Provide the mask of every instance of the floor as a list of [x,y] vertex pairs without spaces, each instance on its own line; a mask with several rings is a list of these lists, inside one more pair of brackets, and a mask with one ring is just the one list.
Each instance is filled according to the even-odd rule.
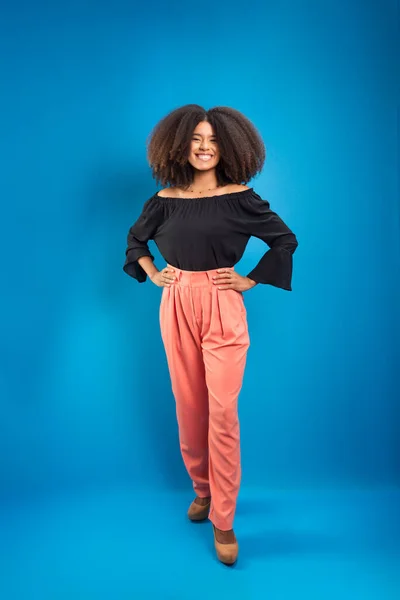
[[234,568],[224,567],[216,560],[213,549],[212,529],[209,523],[193,524],[184,516],[192,494],[141,494],[128,487],[66,495],[3,511],[0,523],[0,600],[112,600],[138,599],[177,600],[201,599],[264,600],[398,600],[400,596],[400,490],[318,491],[273,491],[241,490],[235,527],[240,546],[240,559]]

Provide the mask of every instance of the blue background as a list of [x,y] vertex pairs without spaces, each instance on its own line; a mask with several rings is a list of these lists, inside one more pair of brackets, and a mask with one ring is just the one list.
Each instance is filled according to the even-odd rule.
[[[115,512],[132,506],[139,496],[156,503],[160,494],[182,494],[182,513],[191,497],[190,485],[179,455],[174,404],[158,324],[159,288],[138,284],[122,272],[127,231],[156,187],[146,162],[145,141],[155,123],[173,108],[189,103],[232,106],[246,114],[258,128],[268,149],[264,173],[250,183],[297,234],[299,247],[294,258],[293,293],[259,285],[245,296],[252,342],[240,405],[243,471],[243,501],[284,491],[372,490],[385,496],[372,502],[372,513],[389,515],[400,476],[399,427],[400,241],[399,165],[399,19],[397,2],[282,1],[201,5],[148,2],[143,5],[121,1],[32,3],[19,0],[4,8],[0,24],[1,108],[2,285],[0,323],[0,477],[6,540],[14,538],[23,511],[59,502],[70,511],[69,499],[116,491]],[[248,273],[264,251],[263,243],[252,239],[238,270]],[[159,598],[187,598],[172,580]],[[263,598],[256,586],[241,590],[239,598]],[[21,548],[4,550],[11,572]],[[323,578],[315,598],[327,599],[331,589]],[[376,530],[392,536],[394,524],[379,524]],[[81,597],[108,597],[104,587]],[[29,513],[37,527],[45,527],[36,513]],[[73,578],[75,594],[83,580]],[[386,598],[377,579],[378,598]],[[289,591],[281,597],[304,597]],[[130,597],[124,587],[117,598]],[[363,594],[374,589],[369,580]]]

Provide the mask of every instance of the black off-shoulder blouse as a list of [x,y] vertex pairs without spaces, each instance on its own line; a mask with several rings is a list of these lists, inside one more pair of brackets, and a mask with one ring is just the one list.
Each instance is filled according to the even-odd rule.
[[262,199],[251,187],[241,191],[215,196],[196,198],[178,198],[160,197],[157,192],[145,203],[141,214],[138,219],[131,227],[128,234],[124,271],[141,283],[146,280],[146,274],[138,262],[139,258],[148,256],[154,260],[148,246],[148,240],[154,240],[161,254],[167,263],[180,269],[190,271],[204,271],[227,267],[233,267],[242,257],[250,237],[253,236],[265,241],[269,248],[254,269],[247,276],[257,283],[268,284],[291,291],[292,269],[292,256],[298,245],[295,235],[275,212],[270,209],[269,202]]

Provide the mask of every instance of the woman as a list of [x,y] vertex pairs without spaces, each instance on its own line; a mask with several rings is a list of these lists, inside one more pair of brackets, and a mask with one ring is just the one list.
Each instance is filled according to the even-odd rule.
[[[148,159],[155,179],[166,187],[147,200],[140,216],[129,232],[124,271],[141,283],[148,278],[163,290],[160,309],[160,324],[176,405],[181,453],[196,494],[188,512],[189,518],[194,521],[210,519],[213,525],[215,545],[219,561],[232,565],[238,557],[238,545],[233,529],[233,523],[241,475],[238,410],[238,397],[242,384],[249,341],[243,294],[258,284],[269,284],[291,291],[292,255],[298,245],[295,235],[247,183],[262,169],[265,158],[264,144],[253,124],[237,110],[226,107],[215,107],[207,111],[198,105],[189,104],[172,111],[155,126],[148,143]],[[269,248],[255,268],[246,276],[239,275],[233,268],[240,259],[251,235],[264,240]],[[155,265],[147,244],[151,238],[155,241],[168,266],[159,271]]]

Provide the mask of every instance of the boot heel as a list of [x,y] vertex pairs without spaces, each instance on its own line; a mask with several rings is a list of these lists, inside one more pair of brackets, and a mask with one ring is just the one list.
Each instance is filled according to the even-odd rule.
[[213,524],[214,542],[216,551],[218,559],[224,564],[230,566],[234,565],[237,561],[239,548],[238,542],[224,544],[217,541],[215,527]]
[[203,506],[198,504],[194,500],[189,508],[188,513],[188,518],[192,521],[199,522],[208,519],[211,503],[211,501],[207,504]]

